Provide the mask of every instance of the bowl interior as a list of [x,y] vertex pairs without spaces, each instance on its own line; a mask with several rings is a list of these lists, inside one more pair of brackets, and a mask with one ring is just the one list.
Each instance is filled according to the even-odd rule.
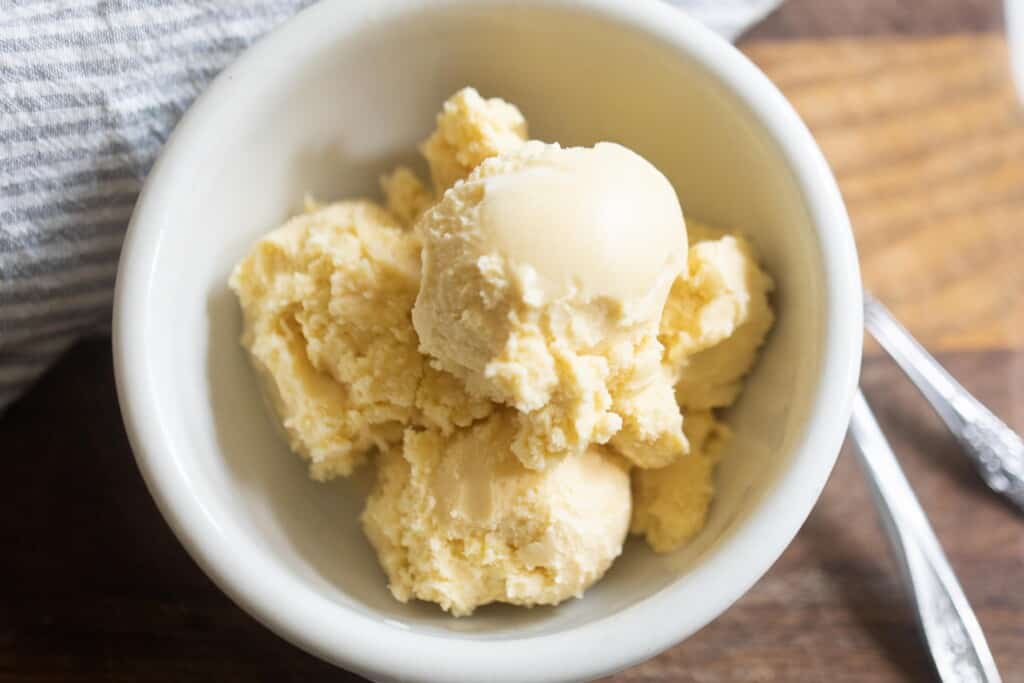
[[[161,207],[156,223],[137,228],[159,233],[147,264],[146,313],[130,323],[143,328],[145,377],[173,465],[188,482],[185,504],[199,507],[227,548],[242,546],[313,590],[333,611],[361,612],[397,627],[472,639],[511,639],[563,630],[608,616],[679,582],[685,586],[695,566],[714,553],[731,552],[728,540],[786,468],[804,432],[822,361],[824,337],[824,289],[819,246],[800,191],[779,150],[747,108],[695,61],[651,35],[625,28],[598,12],[580,12],[567,5],[508,4],[500,9],[439,3],[426,10],[350,9],[375,14],[371,20],[341,24],[332,40],[297,41],[286,54],[258,49],[224,78],[236,81],[231,99],[218,87],[187,122],[168,168],[160,169]],[[434,114],[447,95],[467,84],[517,104],[529,120],[532,136],[569,145],[613,140],[638,151],[665,173],[677,189],[686,215],[744,231],[753,239],[777,283],[778,324],[739,405],[728,416],[737,433],[718,472],[718,491],[706,530],[687,549],[659,557],[634,539],[606,578],[580,599],[554,609],[485,608],[470,618],[455,620],[430,605],[401,605],[393,599],[357,520],[372,474],[328,484],[315,484],[278,436],[239,341],[241,312],[226,283],[230,270],[256,239],[292,214],[308,191],[323,200],[377,194],[377,177],[398,162],[416,162],[415,146],[432,128]]]

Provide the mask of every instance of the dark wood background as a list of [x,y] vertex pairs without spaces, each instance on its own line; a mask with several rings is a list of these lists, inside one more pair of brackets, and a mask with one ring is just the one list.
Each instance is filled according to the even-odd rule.
[[[854,221],[866,281],[965,384],[1018,429],[1024,429],[1024,141],[1024,114],[1010,87],[999,2],[992,0],[790,0],[739,44],[778,83],[805,117],[837,172]],[[234,606],[193,564],[159,516],[136,470],[118,414],[108,340],[82,342],[0,420],[0,681],[358,681],[281,641]],[[921,681],[933,679],[859,471],[845,449],[822,499],[791,547],[763,580],[724,615],[688,641],[639,666],[604,680],[610,682]],[[892,364],[869,345],[862,382],[973,603],[1006,681],[1024,683],[1024,518],[985,491],[943,427]]]

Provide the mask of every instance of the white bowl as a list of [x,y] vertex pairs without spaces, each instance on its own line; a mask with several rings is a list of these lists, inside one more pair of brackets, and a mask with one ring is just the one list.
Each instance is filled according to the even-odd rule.
[[[763,74],[732,47],[670,6],[653,2],[389,0],[370,3],[326,2],[307,10],[252,48],[217,80],[182,120],[145,185],[123,249],[116,294],[114,350],[122,412],[141,471],[165,518],[193,557],[233,600],[280,635],[310,652],[373,679],[420,681],[559,681],[587,679],[637,663],[684,639],[721,613],[759,578],[787,546],[816,501],[835,460],[847,423],[861,352],[861,294],[854,243],[835,180],[805,126]],[[366,482],[314,483],[276,434],[239,340],[241,312],[225,284],[230,270],[257,238],[290,216],[307,190],[325,200],[375,192],[376,177],[399,161],[410,161],[444,98],[467,83],[520,105],[536,137],[572,145],[617,140],[647,157],[673,181],[687,214],[751,234],[777,283],[778,324],[740,403],[728,417],[737,432],[718,474],[718,491],[706,529],[688,549],[658,557],[634,539],[606,578],[579,599],[554,608],[487,607],[471,618],[453,619],[431,605],[396,603],[357,522]]]

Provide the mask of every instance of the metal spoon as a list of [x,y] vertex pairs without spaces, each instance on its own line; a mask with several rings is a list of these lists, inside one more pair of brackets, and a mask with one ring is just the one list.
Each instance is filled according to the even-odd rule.
[[908,591],[913,601],[921,629],[940,678],[945,683],[999,683],[1001,679],[979,624],[929,523],[862,393],[858,389],[852,412],[850,429],[861,463],[871,487],[879,513]]
[[864,299],[864,322],[868,331],[899,365],[929,402],[957,439],[964,451],[976,466],[982,478],[990,488],[1010,500],[1020,511],[1024,512],[1024,442],[1019,436],[972,395],[929,354],[877,299],[865,292]]

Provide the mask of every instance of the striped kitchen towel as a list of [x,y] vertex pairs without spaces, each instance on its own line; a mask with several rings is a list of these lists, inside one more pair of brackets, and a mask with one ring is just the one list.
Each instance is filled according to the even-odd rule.
[[[0,413],[65,350],[81,336],[108,330],[114,278],[122,237],[138,192],[160,149],[179,117],[207,83],[252,41],[314,0],[0,0]],[[772,9],[781,0],[673,0],[731,39]]]

